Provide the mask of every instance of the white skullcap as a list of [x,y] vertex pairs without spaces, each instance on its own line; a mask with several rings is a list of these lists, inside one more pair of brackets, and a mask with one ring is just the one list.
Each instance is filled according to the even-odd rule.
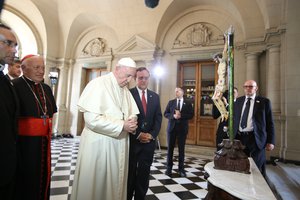
[[136,64],[134,60],[128,57],[127,57],[120,59],[118,62],[118,66],[123,66],[136,68]]

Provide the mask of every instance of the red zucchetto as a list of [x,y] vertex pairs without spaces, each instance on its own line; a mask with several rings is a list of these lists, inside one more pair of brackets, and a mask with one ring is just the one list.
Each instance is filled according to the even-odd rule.
[[25,56],[21,59],[21,63],[23,63],[23,61],[27,59],[38,55],[32,54],[30,54]]

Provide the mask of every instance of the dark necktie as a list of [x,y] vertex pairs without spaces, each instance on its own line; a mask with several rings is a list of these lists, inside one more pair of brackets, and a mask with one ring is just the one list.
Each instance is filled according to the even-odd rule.
[[180,99],[178,99],[177,110],[180,110]]
[[142,94],[142,104],[144,111],[144,112],[146,116],[147,109],[147,105],[145,96],[145,92],[143,89]]
[[241,124],[241,128],[243,129],[247,127],[247,122],[249,113],[250,107],[251,98],[247,98],[246,106],[245,107],[242,117]]

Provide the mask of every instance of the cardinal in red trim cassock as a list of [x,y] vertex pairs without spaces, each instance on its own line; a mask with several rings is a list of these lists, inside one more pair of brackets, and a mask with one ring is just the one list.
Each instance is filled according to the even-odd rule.
[[43,83],[45,68],[44,60],[43,57],[36,55],[28,55],[23,58],[21,66],[23,71],[23,76],[14,80],[13,81],[14,85],[20,104],[20,115],[18,119],[19,137],[19,160],[17,188],[17,193],[18,199],[43,200],[49,199],[50,195],[51,160],[51,154],[50,150],[52,121],[53,114],[57,112],[55,100],[50,87]]

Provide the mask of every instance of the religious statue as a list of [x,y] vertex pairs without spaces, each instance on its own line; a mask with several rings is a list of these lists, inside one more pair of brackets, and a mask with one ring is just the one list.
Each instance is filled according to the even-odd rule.
[[225,91],[227,87],[226,79],[227,73],[227,65],[226,61],[228,57],[227,54],[227,46],[228,48],[226,36],[225,34],[224,37],[225,43],[224,48],[221,56],[220,53],[215,55],[214,58],[215,61],[219,63],[217,72],[218,74],[218,81],[216,87],[215,85],[215,90],[212,99],[221,114],[221,121],[227,120],[228,118],[228,114],[229,114],[224,103],[222,99],[223,98],[223,94]]
[[[247,156],[242,150],[246,147],[242,145],[241,140],[235,140],[233,132],[233,114],[234,116],[233,107],[233,84],[234,58],[233,33],[233,27],[231,26],[228,31],[225,35],[225,43],[221,59],[219,55],[215,56],[219,63],[218,68],[218,82],[215,88],[215,91],[212,99],[217,107],[221,114],[221,120],[228,120],[228,130],[226,130],[229,134],[229,139],[224,139],[219,147],[223,147],[219,151],[215,152],[214,163],[214,168],[219,169],[245,173],[247,174],[250,173],[250,165],[249,160]],[[223,100],[223,94],[228,87],[229,89],[229,113],[227,110]]]

